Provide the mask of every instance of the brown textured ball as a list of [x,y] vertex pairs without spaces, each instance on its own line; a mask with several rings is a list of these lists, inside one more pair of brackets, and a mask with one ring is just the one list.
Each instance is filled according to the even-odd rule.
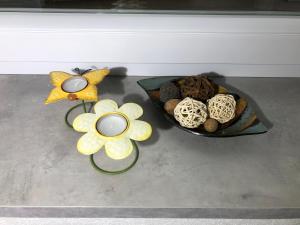
[[179,84],[182,97],[190,97],[197,100],[205,101],[211,98],[215,95],[215,89],[210,81],[204,76],[199,75],[197,76],[190,76],[178,81],[178,85]]
[[160,100],[163,102],[165,102],[171,99],[175,99],[180,98],[180,90],[175,84],[171,82],[166,82],[168,83],[164,83],[160,88]]
[[164,105],[164,109],[168,112],[167,113],[174,116],[174,110],[177,105],[181,100],[179,99],[172,99],[168,100]]
[[204,127],[206,131],[211,133],[215,132],[218,128],[218,124],[217,120],[210,118],[206,120],[204,124]]

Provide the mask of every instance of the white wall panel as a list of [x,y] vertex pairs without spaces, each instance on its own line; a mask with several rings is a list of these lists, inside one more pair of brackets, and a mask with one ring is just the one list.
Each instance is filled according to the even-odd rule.
[[1,13],[0,18],[0,73],[17,74],[45,74],[52,70],[60,69],[65,70],[78,66],[86,67],[93,66],[126,66],[130,75],[166,75],[199,73],[207,71],[217,71],[226,75],[233,76],[300,76],[300,17],[274,17],[208,16],[136,15],[83,14],[13,13]]

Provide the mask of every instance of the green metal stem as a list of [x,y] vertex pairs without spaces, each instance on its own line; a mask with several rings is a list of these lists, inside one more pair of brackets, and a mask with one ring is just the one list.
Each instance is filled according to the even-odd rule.
[[[68,118],[71,112],[77,108],[83,106],[84,111],[85,113],[90,112],[91,112],[92,108],[95,103],[93,102],[88,102],[82,101],[82,103],[76,105],[70,108],[65,115],[65,122],[68,127],[73,128],[72,124],[70,123]],[[90,104],[90,108],[87,110],[86,104]]]
[[121,170],[117,170],[113,171],[107,170],[100,167],[95,163],[94,158],[94,154],[90,155],[90,162],[94,168],[95,169],[99,172],[110,175],[116,175],[121,174],[128,171],[129,170],[135,165],[139,157],[139,151],[138,147],[134,141],[132,141],[132,142],[134,146],[135,153],[135,157],[132,163],[127,167]]
[[86,105],[84,100],[82,100],[83,108],[85,113],[87,113],[87,110]]

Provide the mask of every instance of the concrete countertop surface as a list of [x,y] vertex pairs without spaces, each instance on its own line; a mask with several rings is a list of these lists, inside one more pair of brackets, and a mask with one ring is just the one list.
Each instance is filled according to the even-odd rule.
[[[151,123],[153,127],[153,136],[149,141],[139,143],[140,157],[135,167],[124,174],[112,176],[102,174],[93,169],[87,156],[79,154],[76,149],[76,142],[82,134],[72,130],[64,124],[64,114],[75,102],[64,101],[46,106],[43,102],[52,88],[48,76],[26,75],[0,75],[0,84],[0,216],[75,217],[183,217],[194,218],[205,217],[240,218],[296,218],[300,217],[300,94],[300,78],[233,78],[219,79],[219,82],[224,82],[240,90],[242,96],[246,96],[256,109],[260,118],[266,123],[270,130],[265,134],[224,138],[211,138],[195,136],[172,126],[151,103],[143,90],[137,85],[136,81],[145,77],[110,76],[98,86],[101,99],[111,98],[117,101],[120,105],[125,102],[135,102],[144,107],[144,114],[142,119]],[[95,156],[100,160],[104,157],[103,151]]]

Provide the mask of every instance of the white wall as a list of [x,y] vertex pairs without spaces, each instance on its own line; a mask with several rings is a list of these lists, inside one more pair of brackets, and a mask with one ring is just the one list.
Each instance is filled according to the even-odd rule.
[[159,15],[155,14],[149,15],[102,14],[92,13],[85,14],[75,13],[0,13],[0,74],[46,74],[52,70],[63,70],[67,71],[75,67],[105,67],[124,66],[128,68],[128,75],[164,75],[195,74],[208,71],[215,71],[230,76],[293,76],[300,77],[300,17],[231,16]]

